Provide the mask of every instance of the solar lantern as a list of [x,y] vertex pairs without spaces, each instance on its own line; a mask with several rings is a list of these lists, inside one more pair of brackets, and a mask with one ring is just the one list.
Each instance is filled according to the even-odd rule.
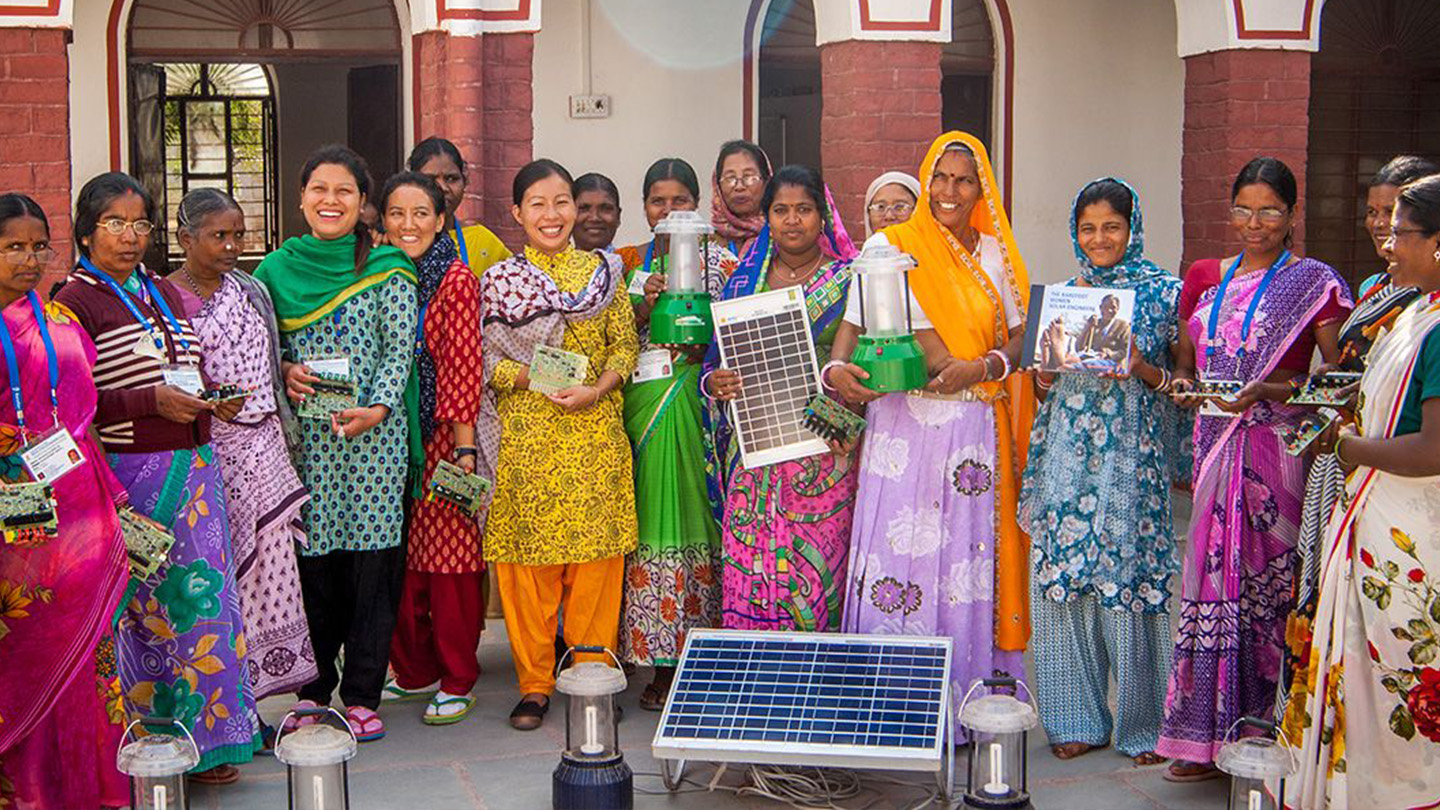
[[[1228,803],[1229,810],[1280,810],[1283,806],[1286,779],[1294,772],[1296,765],[1289,745],[1281,747],[1279,739],[1282,735],[1275,724],[1259,718],[1246,716],[1236,721],[1226,734],[1227,742],[1217,754],[1215,764],[1218,769],[1232,777]],[[1271,736],[1251,736],[1230,741],[1236,729],[1242,726],[1249,726]],[[1277,787],[1274,793],[1267,789],[1267,783],[1274,783]]]
[[579,662],[561,671],[556,680],[555,688],[567,697],[566,742],[560,763],[552,774],[552,804],[555,810],[632,810],[634,802],[633,775],[619,747],[615,696],[625,690],[627,682],[617,657],[606,648],[598,646],[576,646],[560,659],[561,668],[572,653],[606,654],[614,661],[615,667],[600,661]]
[[[147,716],[131,723],[126,729],[116,760],[117,769],[129,777],[131,786],[131,810],[189,810],[186,774],[200,763],[200,753],[193,737],[183,723],[172,717]],[[138,725],[147,727],[147,734],[125,744]],[[148,730],[153,728],[179,728],[183,736]]]
[[913,333],[908,274],[915,265],[913,258],[882,239],[872,239],[852,263],[854,271],[854,288],[860,299],[862,333],[850,361],[863,368],[870,376],[859,381],[871,390],[884,392],[907,391],[921,388],[929,381],[924,353]]
[[[281,732],[274,746],[275,758],[287,766],[289,810],[349,810],[348,763],[358,751],[358,741],[346,718],[331,706],[292,710],[281,723]],[[338,720],[339,726],[312,721],[290,731],[284,731],[291,718],[323,720],[330,716]]]
[[[1038,724],[1038,711],[1028,686],[1012,677],[995,677],[975,681],[967,692],[960,707],[959,722],[970,738],[969,767],[963,806],[977,810],[1026,810],[1032,807],[1028,790],[1028,732]],[[1018,692],[1017,686],[1025,689],[1027,702],[996,689],[1002,688]],[[971,700],[977,690],[983,687],[991,693]]]
[[[713,330],[711,299],[706,281],[708,264],[702,252],[702,237],[714,231],[710,223],[696,211],[673,211],[654,227],[655,234],[668,236],[669,243],[665,265],[666,290],[659,295],[650,317],[650,341],[657,345],[704,345],[710,342]],[[709,246],[706,240],[703,250],[708,253]]]

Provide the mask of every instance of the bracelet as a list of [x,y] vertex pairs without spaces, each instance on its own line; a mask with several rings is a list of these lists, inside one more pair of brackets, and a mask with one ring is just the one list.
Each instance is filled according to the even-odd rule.
[[846,365],[847,361],[840,359],[832,359],[821,368],[820,375],[820,379],[823,387],[832,391],[838,390],[830,382],[828,378],[828,373],[834,368]]
[[1169,392],[1173,384],[1173,375],[1168,369],[1160,368],[1159,370],[1161,377],[1160,382],[1152,388],[1157,393],[1165,394]]
[[1344,467],[1352,466],[1343,458],[1341,452],[1343,442],[1346,438],[1350,438],[1352,434],[1346,433],[1340,433],[1336,441],[1333,451],[1337,461]]
[[1011,374],[1012,370],[1011,364],[1009,359],[1002,351],[993,349],[984,354],[984,359],[988,359],[992,355],[997,357],[1001,363],[1001,373],[993,378],[989,377],[989,366],[988,362],[986,363],[987,375],[987,379],[995,381],[1003,380]]
[[457,460],[466,456],[478,456],[478,449],[474,446],[457,446],[452,453],[452,457]]
[[1054,382],[1046,383],[1039,374],[1035,375],[1035,385],[1037,390],[1041,392],[1047,392],[1053,388]]

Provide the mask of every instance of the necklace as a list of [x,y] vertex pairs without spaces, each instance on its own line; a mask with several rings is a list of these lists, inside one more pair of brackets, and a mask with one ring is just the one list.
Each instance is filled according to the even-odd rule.
[[787,263],[777,254],[775,259],[782,269],[782,275],[793,284],[807,279],[814,273],[824,255],[817,253],[815,258],[800,266],[804,271]]
[[181,272],[185,279],[187,285],[195,295],[203,301],[208,300],[208,296],[201,292],[199,288],[187,265],[182,265]]

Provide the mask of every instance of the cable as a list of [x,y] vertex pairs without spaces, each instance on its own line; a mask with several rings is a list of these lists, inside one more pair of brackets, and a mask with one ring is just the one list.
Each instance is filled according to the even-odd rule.
[[[645,795],[661,795],[724,791],[740,796],[756,796],[780,802],[798,810],[867,810],[889,798],[870,783],[876,782],[922,791],[922,795],[902,810],[922,810],[940,800],[938,788],[932,785],[873,774],[862,776],[854,770],[807,767],[773,766],[749,766],[744,772],[748,781],[740,786],[719,784],[719,780],[727,771],[729,765],[721,764],[715,775],[708,783],[685,777],[680,780],[681,785],[689,785],[676,790],[648,790],[637,787],[636,792]],[[660,773],[635,772],[636,777],[664,778]],[[858,800],[864,802],[857,805],[839,805],[837,801]]]

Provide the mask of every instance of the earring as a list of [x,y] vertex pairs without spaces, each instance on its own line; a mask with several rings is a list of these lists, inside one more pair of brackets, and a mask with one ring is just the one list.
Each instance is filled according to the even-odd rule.
[[1437,264],[1440,264],[1440,249],[1437,249],[1434,255],[1435,261],[1436,259]]

